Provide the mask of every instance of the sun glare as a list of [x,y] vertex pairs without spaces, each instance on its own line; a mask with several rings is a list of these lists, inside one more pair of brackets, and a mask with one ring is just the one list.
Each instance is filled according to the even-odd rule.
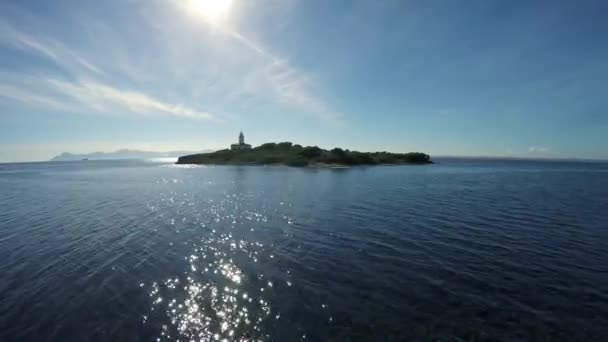
[[224,20],[228,15],[232,4],[232,0],[189,0],[188,4],[189,10],[194,14],[201,17],[206,20],[212,22],[218,22]]

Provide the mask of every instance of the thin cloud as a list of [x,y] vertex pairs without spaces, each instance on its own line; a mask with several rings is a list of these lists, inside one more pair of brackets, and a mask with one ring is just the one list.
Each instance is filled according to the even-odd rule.
[[[241,95],[252,95],[270,99],[276,103],[284,105],[314,115],[323,120],[335,120],[343,115],[331,109],[324,101],[314,94],[314,85],[309,75],[291,66],[288,61],[272,53],[268,49],[246,37],[233,27],[206,22],[199,19],[202,25],[207,25],[215,31],[237,42],[249,52],[253,53],[252,58],[247,59],[247,66],[245,74],[239,73],[230,76],[246,80],[232,89],[227,89],[230,98],[235,98]],[[186,14],[189,10],[188,6],[181,2],[175,2]]]
[[546,153],[550,151],[550,149],[546,147],[540,146],[530,146],[528,150],[529,153],[538,154]]
[[29,90],[22,89],[9,84],[0,84],[0,97],[13,100],[27,105],[49,109],[67,111],[73,111],[74,108],[49,96],[41,94],[36,94]]
[[215,116],[210,113],[193,109],[181,104],[174,104],[163,101],[141,92],[116,88],[104,84],[88,81],[75,83],[54,79],[48,79],[47,81],[54,89],[63,94],[72,98],[83,106],[87,107],[94,110],[104,112],[113,112],[117,110],[126,110],[140,114],[159,114],[191,119],[196,119],[212,121],[219,121]]
[[[119,88],[95,81],[79,81],[71,82],[53,78],[41,78],[28,75],[23,75],[24,82],[13,84],[4,83],[0,85],[0,96],[9,99],[31,106],[74,112],[83,112],[93,110],[99,112],[113,112],[125,111],[145,115],[152,114],[172,116],[182,118],[212,121],[220,121],[216,116],[208,112],[194,109],[184,105],[164,101],[139,91]],[[0,42],[15,48],[31,51],[45,57],[64,69],[70,71],[77,78],[86,77],[84,71],[97,75],[105,74],[103,70],[74,51],[52,39],[39,39],[6,25],[0,25]],[[80,69],[74,69],[74,65],[80,66]]]
[[53,39],[39,39],[32,36],[7,25],[0,25],[0,41],[11,46],[19,49],[32,51],[46,57],[51,60],[57,65],[69,70],[73,69],[74,65],[83,67],[89,71],[102,76],[104,73],[101,69],[63,44]]
[[235,31],[225,31],[233,38],[252,51],[258,54],[266,59],[267,65],[262,68],[265,72],[261,73],[252,73],[255,75],[261,75],[266,79],[256,83],[262,83],[266,80],[270,86],[270,91],[279,102],[289,105],[295,106],[304,110],[309,111],[323,119],[329,120],[340,118],[340,114],[331,110],[325,103],[312,94],[309,88],[310,80],[309,76],[294,68],[285,60],[277,57],[239,33]]
[[[214,28],[228,39],[234,41],[244,57],[230,59],[234,64],[206,74],[201,74],[201,70],[210,70],[211,62],[206,66],[200,66],[200,49],[186,46],[181,49],[163,49],[163,45],[158,46],[157,52],[163,54],[160,59],[148,59],[136,67],[122,68],[125,60],[140,60],[133,50],[124,49],[121,38],[112,28],[106,27],[97,45],[104,46],[113,59],[117,56],[124,56],[110,65],[99,60],[99,54],[87,57],[72,46],[45,35],[32,35],[7,24],[0,24],[0,44],[45,57],[68,73],[74,81],[67,81],[57,75],[49,74],[45,77],[46,85],[62,97],[55,98],[45,90],[38,94],[35,89],[14,83],[8,84],[3,96],[25,103],[32,99],[31,105],[41,106],[45,103],[54,103],[53,108],[73,111],[90,110],[105,112],[124,110],[141,114],[160,114],[184,118],[221,121],[216,115],[183,105],[178,101],[161,100],[136,88],[144,74],[159,84],[168,79],[171,85],[189,83],[184,100],[183,94],[177,95],[180,100],[195,101],[209,101],[216,106],[238,105],[253,99],[262,100],[325,120],[334,121],[343,116],[331,108],[315,91],[315,80],[308,74],[295,68],[286,60],[275,55],[265,48],[232,29],[226,28]],[[184,79],[184,73],[190,78],[193,72],[198,73],[198,80],[220,78],[222,82],[201,89],[199,83]],[[166,31],[168,39],[162,43],[173,45],[182,42],[173,38],[178,32],[171,30],[171,25],[161,26],[157,28]],[[118,80],[131,85],[131,89],[121,89],[109,80]],[[71,103],[62,104],[66,97]],[[175,72],[172,79],[168,78],[171,72]],[[171,94],[173,89],[162,92]],[[32,93],[27,95],[26,89]],[[162,78],[154,79],[155,75]]]
[[[128,112],[143,115],[157,115],[172,116],[180,118],[220,122],[221,120],[211,113],[194,109],[184,105],[167,102],[141,92],[126,89],[122,89],[91,81],[77,82],[72,82],[56,79],[49,79],[26,77],[27,82],[20,86],[8,84],[0,84],[0,98],[16,101],[32,107],[79,113],[97,112],[104,113],[119,113]],[[38,84],[35,88],[30,87],[32,83]]]
[[75,61],[89,70],[93,72],[98,74],[103,75],[104,73],[101,69],[77,54],[70,50],[66,50],[66,51]]

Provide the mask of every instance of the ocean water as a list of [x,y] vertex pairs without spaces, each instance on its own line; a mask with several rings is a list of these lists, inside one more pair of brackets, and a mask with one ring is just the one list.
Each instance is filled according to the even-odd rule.
[[190,341],[351,341],[608,340],[608,163],[594,163],[470,160],[442,160],[436,165],[321,169],[280,167],[178,166],[161,162],[131,161],[97,161],[15,164],[0,164],[0,341]]

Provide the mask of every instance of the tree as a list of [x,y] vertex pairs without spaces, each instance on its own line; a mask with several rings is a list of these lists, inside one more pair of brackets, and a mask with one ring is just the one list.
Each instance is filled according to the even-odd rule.
[[275,143],[265,143],[256,148],[257,149],[266,150],[273,149],[278,145]]
[[310,159],[311,158],[317,157],[322,154],[322,149],[316,146],[306,146],[308,147],[304,147],[299,153],[303,156]]

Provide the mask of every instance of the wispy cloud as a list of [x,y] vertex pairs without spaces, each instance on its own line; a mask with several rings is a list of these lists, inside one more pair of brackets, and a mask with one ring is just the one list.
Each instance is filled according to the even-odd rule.
[[82,105],[101,112],[113,112],[117,110],[127,110],[131,112],[142,114],[162,114],[185,118],[218,121],[217,117],[210,113],[196,110],[185,106],[181,104],[173,104],[162,101],[144,93],[130,90],[120,89],[99,83],[87,81],[75,83],[54,79],[50,79],[46,81],[56,90],[72,98]]
[[32,91],[28,90],[8,84],[0,84],[0,98],[10,99],[22,103],[26,105],[50,109],[68,111],[73,111],[72,107],[50,96],[32,93]]
[[[144,115],[161,115],[192,119],[215,121],[222,121],[217,117],[210,113],[194,109],[184,105],[166,102],[144,93],[126,89],[121,89],[92,81],[72,82],[56,79],[32,78],[37,85],[36,89],[15,86],[8,84],[0,84],[0,97],[11,99],[29,106],[73,112],[84,112],[117,113],[129,112]],[[64,100],[57,100],[58,95]]]
[[[336,111],[320,96],[316,78],[290,64],[288,60],[272,52],[266,47],[243,35],[234,27],[206,27],[203,22],[190,26],[174,23],[174,17],[153,17],[144,17],[141,26],[157,30],[157,36],[129,36],[102,22],[88,23],[84,21],[77,23],[88,36],[96,37],[94,50],[73,41],[59,40],[50,32],[45,34],[38,28],[23,30],[18,26],[0,22],[0,45],[43,57],[65,72],[69,77],[50,71],[45,76],[29,75],[41,78],[41,83],[35,86],[3,80],[0,85],[0,95],[29,105],[78,112],[113,112],[126,111],[141,114],[155,114],[213,121],[223,121],[219,115],[186,104],[205,103],[206,108],[227,108],[231,106],[251,109],[249,103],[264,103],[265,108],[310,115],[325,121],[339,119],[342,115]],[[204,40],[199,32],[213,31],[214,39]],[[133,39],[143,44],[139,49],[132,49]],[[225,113],[223,119],[234,117],[233,113]],[[162,22],[168,25],[158,25],[153,22]],[[226,46],[230,46],[229,51],[221,49]],[[163,95],[161,99],[151,93]]]
[[0,41],[7,45],[20,49],[27,50],[37,53],[53,61],[57,65],[68,69],[72,69],[76,66],[82,67],[91,72],[101,75],[105,73],[101,69],[68,47],[54,39],[50,38],[46,38],[40,39],[5,24],[0,24]]
[[[244,57],[236,62],[235,68],[229,67],[222,69],[223,77],[235,81],[228,81],[228,86],[225,90],[228,98],[235,100],[252,96],[270,101],[301,113],[305,113],[323,120],[335,120],[340,118],[342,114],[332,109],[318,94],[318,85],[315,78],[308,73],[295,67],[285,58],[276,54],[268,47],[250,38],[239,30],[237,26],[229,23],[212,22],[196,16],[191,16],[196,25],[206,29],[228,40],[238,43],[238,54]],[[187,2],[179,1],[169,1],[183,12],[182,15],[188,16],[191,11]],[[287,1],[281,1],[280,6],[290,6]],[[160,30],[172,30],[166,27],[159,27]],[[173,32],[166,35],[173,37]]]
[[268,91],[277,101],[287,105],[294,106],[309,112],[322,119],[337,119],[342,115],[331,109],[311,91],[311,77],[303,72],[291,66],[288,61],[274,55],[261,46],[255,43],[238,32],[233,30],[226,30],[227,34],[247,48],[263,57],[266,64],[259,68],[260,72],[254,72],[250,74],[255,78],[249,81],[259,84],[269,84]]
[[550,150],[549,148],[541,146],[530,146],[528,150],[528,153],[535,154],[544,154],[549,152]]
[[[146,115],[158,114],[190,119],[196,119],[212,121],[221,121],[218,117],[208,112],[195,109],[181,104],[164,101],[140,91],[119,88],[101,82],[88,80],[82,81],[68,81],[50,77],[43,77],[24,75],[20,78],[28,82],[0,83],[0,97],[14,100],[30,106],[73,112],[88,112],[92,110],[98,112],[129,112]],[[37,38],[2,23],[0,27],[0,42],[13,47],[33,52],[45,57],[60,67],[69,72],[78,79],[90,75],[97,76],[105,74],[103,70],[71,49],[51,38]],[[80,68],[75,70],[74,65]]]

